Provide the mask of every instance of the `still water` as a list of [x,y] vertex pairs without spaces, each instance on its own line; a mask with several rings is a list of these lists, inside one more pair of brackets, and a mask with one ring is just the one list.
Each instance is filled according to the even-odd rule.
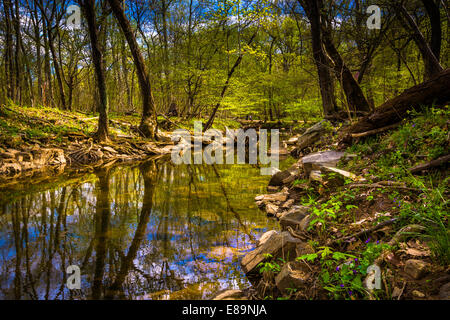
[[[67,174],[57,180],[0,189],[0,299],[206,299],[219,290],[243,288],[249,285],[239,265],[240,258],[254,247],[256,241],[265,231],[278,228],[278,223],[267,218],[255,205],[254,196],[265,192],[269,177],[260,175],[260,169],[250,165],[173,165],[170,161],[147,161],[133,166],[121,166],[76,176]],[[66,285],[68,275],[64,272],[69,265],[79,266],[81,271],[81,290],[69,290]]]

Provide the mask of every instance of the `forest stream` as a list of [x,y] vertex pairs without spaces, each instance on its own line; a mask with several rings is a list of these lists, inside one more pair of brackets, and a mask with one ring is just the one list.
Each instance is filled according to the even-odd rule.
[[[260,175],[259,168],[251,165],[174,165],[169,161],[158,160],[100,170],[75,176],[67,172],[55,182],[32,184],[25,181],[18,186],[1,190],[0,211],[0,299],[86,299],[103,297],[119,299],[205,299],[221,289],[242,289],[248,286],[248,281],[239,264],[239,259],[254,247],[257,239],[268,230],[280,228],[276,222],[267,218],[255,205],[254,196],[264,192],[270,177]],[[69,265],[79,266],[81,271],[81,290],[69,290],[66,285],[68,275],[65,271]],[[286,167],[290,161],[285,160],[280,167]]]

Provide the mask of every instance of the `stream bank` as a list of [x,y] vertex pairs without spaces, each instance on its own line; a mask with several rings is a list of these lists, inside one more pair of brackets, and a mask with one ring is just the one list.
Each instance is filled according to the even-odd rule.
[[[286,170],[276,173],[269,182],[266,194],[255,196],[255,202],[268,218],[277,220],[282,231],[271,230],[263,235],[255,248],[239,262],[253,286],[244,293],[230,292],[232,298],[251,299],[389,299],[450,300],[449,197],[448,163],[432,160],[445,158],[449,151],[448,130],[448,115],[443,117],[440,110],[430,110],[404,121],[389,130],[368,137],[362,136],[349,145],[342,142],[341,128],[335,128],[330,124],[318,123],[303,134],[288,141],[292,145],[291,152],[300,159]],[[225,291],[218,298],[230,298]],[[423,143],[411,145],[411,141],[420,141]]]

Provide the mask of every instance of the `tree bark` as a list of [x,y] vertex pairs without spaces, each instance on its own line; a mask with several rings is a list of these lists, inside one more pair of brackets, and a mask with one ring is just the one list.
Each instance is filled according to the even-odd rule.
[[[443,68],[440,64],[438,59],[433,52],[432,48],[430,46],[414,20],[402,4],[397,4],[395,7],[398,15],[399,15],[405,27],[412,31],[412,37],[420,51],[424,62],[425,68],[425,79],[429,79],[443,70]],[[437,35],[434,36],[437,37]]]
[[81,2],[88,25],[89,34],[91,43],[91,51],[96,77],[99,96],[98,107],[99,116],[98,127],[96,138],[100,141],[104,141],[108,140],[109,133],[108,132],[108,109],[109,109],[105,77],[105,70],[103,58],[103,48],[100,46],[98,38],[98,30],[95,11],[95,0],[85,0]]
[[14,87],[13,59],[13,41],[12,36],[11,13],[11,0],[3,0],[3,6],[5,17],[5,25],[6,29],[5,40],[5,74],[7,81],[7,96],[9,99],[13,99],[15,90]]
[[154,139],[156,137],[157,129],[157,113],[150,82],[143,57],[141,53],[132,28],[126,16],[119,0],[108,0],[114,15],[118,22],[126,39],[132,54],[137,73],[140,86],[143,108],[141,122],[139,128],[140,131],[143,136]]
[[438,61],[440,61],[442,38],[441,16],[440,15],[439,5],[436,1],[432,0],[422,0],[428,15],[431,27],[431,37],[430,46],[433,53]]
[[325,118],[332,116],[337,112],[337,106],[334,93],[334,83],[330,72],[331,68],[329,59],[326,56],[322,45],[321,16],[319,10],[318,1],[312,0],[298,0],[300,4],[304,9],[305,11],[311,26],[311,40],[314,60],[318,71],[320,91],[321,92],[323,109]]
[[[323,12],[323,4],[319,9],[321,13],[322,19],[321,27],[322,31],[323,43],[329,56],[333,62],[334,71],[335,75],[340,82],[346,96],[347,102],[349,107],[352,112],[366,112],[370,111],[370,106],[359,85],[353,76],[353,75],[343,60],[340,54],[333,43],[333,41],[329,27],[329,23],[324,22],[328,22]],[[322,0],[316,0],[321,4]]]

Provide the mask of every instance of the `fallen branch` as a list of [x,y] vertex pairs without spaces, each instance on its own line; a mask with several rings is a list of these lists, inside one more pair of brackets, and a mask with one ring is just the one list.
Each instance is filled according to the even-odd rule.
[[310,237],[305,234],[307,233],[302,232],[301,234],[296,232],[292,229],[293,228],[289,226],[288,225],[287,230],[291,235],[293,237],[301,240],[304,241],[310,240]]
[[449,154],[439,158],[423,164],[418,165],[409,169],[409,170],[411,173],[415,173],[430,169],[431,168],[438,167],[450,161],[450,154]]
[[375,183],[371,184],[350,184],[343,187],[346,188],[350,188],[348,189],[359,188],[389,188],[405,190],[412,191],[423,192],[425,191],[420,189],[414,188],[412,188],[401,185],[395,185],[397,184],[390,185],[378,183]]
[[172,121],[166,116],[163,114],[158,114],[158,116],[161,116],[165,119],[170,123],[179,128],[183,128],[181,126]]
[[335,243],[341,241],[348,241],[354,238],[358,238],[368,234],[370,234],[384,227],[392,224],[398,220],[398,218],[394,218],[380,223],[375,226],[361,231],[352,235],[346,237],[340,238],[332,242]]
[[359,138],[373,135],[387,131],[391,129],[397,128],[400,124],[400,122],[398,123],[381,128],[367,131],[366,132],[358,133],[351,134],[352,138]]

